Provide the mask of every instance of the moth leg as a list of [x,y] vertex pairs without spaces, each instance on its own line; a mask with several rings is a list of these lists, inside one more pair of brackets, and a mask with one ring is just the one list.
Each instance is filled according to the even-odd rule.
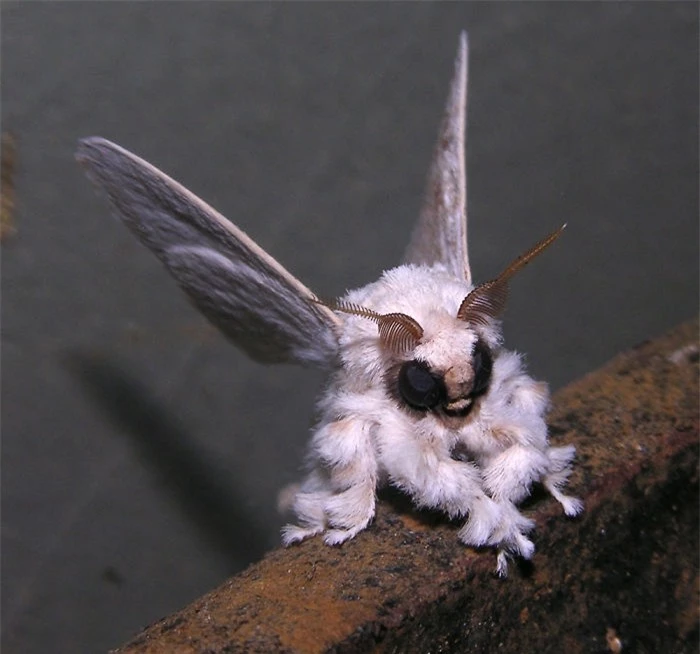
[[459,532],[459,538],[464,544],[476,547],[494,544],[494,534],[503,520],[503,510],[501,506],[483,493],[474,497],[468,509],[468,520]]
[[304,483],[294,502],[294,510],[300,522],[299,526],[288,525],[282,533],[285,545],[325,531],[324,542],[329,545],[336,545],[352,538],[367,527],[375,513],[377,476],[377,467],[371,440],[371,422],[354,417],[344,417],[320,425],[312,440],[312,455],[316,468]]
[[502,577],[506,577],[508,570],[508,561],[516,554],[527,560],[531,558],[535,550],[534,544],[525,534],[533,528],[535,523],[521,514],[513,503],[504,500],[501,504],[503,519],[500,526],[495,531],[489,544],[497,547],[497,560],[496,573]]
[[[401,456],[384,457],[383,463],[388,473],[392,484],[409,494],[418,506],[438,509],[446,512],[452,518],[468,516],[468,520],[459,533],[460,540],[466,544],[477,547],[488,544],[494,531],[501,522],[501,508],[483,491],[481,475],[477,467],[471,463],[452,460],[448,452],[440,452],[432,449],[424,450],[419,444],[402,442],[401,447]],[[395,448],[387,447],[386,451],[395,453]]]
[[536,448],[515,444],[485,462],[482,472],[486,489],[494,500],[502,507],[502,522],[495,531],[490,544],[499,547],[497,570],[499,574],[505,575],[507,568],[507,552],[513,552],[528,560],[534,552],[534,544],[525,535],[535,524],[519,512],[516,505],[529,495],[532,483],[540,479],[548,471],[549,463],[548,457]]
[[[534,423],[529,430],[524,424],[520,425],[516,424],[510,426],[511,430],[520,431],[527,441],[535,435],[538,431],[540,435],[529,442],[539,450],[544,450],[547,460],[546,470],[540,478],[543,484],[556,500],[561,503],[567,516],[574,516],[581,512],[584,506],[580,499],[566,495],[561,491],[571,472],[571,464],[576,448],[572,445],[560,447],[546,447],[546,428],[540,431]],[[513,403],[517,405],[520,410],[531,416],[536,415],[543,415],[548,398],[547,385],[530,379],[525,380],[521,378],[518,385],[513,390],[511,398]]]
[[502,520],[487,544],[497,548],[497,564],[496,571],[499,576],[503,577],[507,576],[508,561],[514,554],[526,559],[530,559],[534,553],[535,547],[533,543],[525,534],[534,527],[534,521],[525,517],[512,502],[502,500],[499,504],[501,510]]
[[531,557],[534,551],[534,545],[525,535],[534,525],[518,511],[516,505],[528,496],[533,483],[540,480],[556,499],[561,502],[567,515],[575,515],[583,508],[580,500],[564,495],[560,490],[571,470],[570,463],[575,451],[575,447],[548,448],[544,453],[535,447],[515,444],[487,461],[483,469],[484,485],[492,498],[503,505],[503,522],[494,533],[492,543],[500,548],[497,568],[498,574],[505,575],[507,568],[507,552],[514,552],[527,559]]
[[575,516],[583,510],[583,504],[580,499],[563,494],[560,489],[566,482],[571,470],[571,461],[575,453],[575,446],[548,448],[544,454],[535,449],[521,446],[513,446],[496,457],[484,470],[485,484],[494,498],[510,506],[503,509],[504,520],[500,528],[495,531],[492,544],[499,545],[496,570],[499,576],[507,576],[508,559],[513,551],[528,560],[534,552],[534,545],[524,534],[531,529],[534,523],[521,515],[514,504],[528,496],[531,483],[540,479],[555,499],[561,503],[567,516]]
[[561,489],[566,483],[571,472],[571,462],[575,454],[575,446],[570,445],[561,447],[550,447],[547,451],[547,456],[549,460],[549,470],[542,480],[543,484],[551,494],[563,507],[565,513],[569,516],[577,516],[583,509],[583,502],[578,498],[563,494]]
[[497,555],[497,559],[496,574],[500,577],[505,578],[508,574],[508,564],[510,556],[508,552],[503,549],[499,549]]
[[347,415],[339,419],[322,425],[315,434],[312,445],[314,453],[327,471],[331,493],[324,499],[323,508],[327,526],[331,527],[324,536],[324,542],[329,545],[336,545],[352,538],[358,533],[366,528],[374,516],[376,503],[377,465],[372,438],[373,422],[353,415]]
[[282,529],[282,543],[287,546],[318,534],[324,531],[326,524],[322,505],[329,494],[326,483],[318,472],[313,470],[297,491],[292,503],[291,507],[299,521],[300,525],[288,524]]
[[324,526],[313,525],[306,527],[301,525],[287,524],[282,529],[282,542],[285,547],[314,536],[324,531]]
[[375,513],[376,496],[375,491],[376,483],[374,479],[364,480],[342,492],[331,495],[326,501],[324,507],[327,523],[334,528],[328,530],[324,537],[324,542],[329,545],[335,545],[340,544],[352,538],[367,527]]
[[517,444],[511,446],[494,456],[489,457],[483,464],[482,471],[485,487],[492,498],[498,502],[507,501],[517,504],[527,497],[530,493],[532,484],[542,478],[549,471],[550,461],[546,454],[533,447]]

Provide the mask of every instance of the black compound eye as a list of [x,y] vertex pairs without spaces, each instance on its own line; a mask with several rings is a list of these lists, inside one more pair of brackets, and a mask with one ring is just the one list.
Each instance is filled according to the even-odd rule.
[[475,346],[473,354],[473,359],[474,381],[471,395],[476,396],[484,394],[488,389],[491,378],[493,363],[491,352],[487,345],[479,338]]
[[398,387],[400,395],[407,404],[417,409],[431,409],[438,405],[445,397],[445,390],[442,379],[431,373],[426,363],[416,360],[412,360],[402,364],[398,378]]

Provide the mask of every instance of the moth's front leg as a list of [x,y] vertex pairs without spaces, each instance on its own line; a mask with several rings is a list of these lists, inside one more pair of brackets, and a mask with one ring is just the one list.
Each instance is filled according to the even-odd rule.
[[287,525],[283,531],[283,541],[287,545],[325,531],[324,541],[330,545],[339,544],[353,537],[368,526],[375,513],[377,476],[377,465],[371,438],[372,422],[356,417],[345,417],[338,420],[321,424],[313,437],[311,455],[314,468],[295,497],[293,508],[301,525]]
[[473,463],[454,460],[449,451],[438,443],[431,444],[420,439],[406,437],[400,441],[392,442],[393,438],[387,438],[380,448],[383,453],[382,464],[387,471],[392,484],[410,495],[418,506],[442,510],[452,518],[469,517],[459,533],[460,540],[466,544],[478,547],[489,543],[495,530],[502,521],[501,507],[484,492],[480,471]]
[[497,571],[502,575],[506,574],[508,553],[515,553],[529,560],[534,551],[534,544],[524,535],[532,528],[533,523],[521,514],[515,506],[529,495],[532,484],[541,480],[563,506],[567,515],[576,515],[583,508],[580,500],[564,495],[559,489],[568,475],[569,463],[574,452],[573,447],[563,448],[548,448],[543,452],[533,446],[515,444],[484,463],[483,470],[484,486],[492,498],[503,507],[503,521],[494,533],[491,543],[499,547],[498,564]]
[[582,510],[583,504],[579,499],[561,493],[561,487],[565,484],[571,469],[571,461],[575,453],[574,446],[548,447],[543,452],[533,446],[516,444],[490,459],[484,466],[483,471],[485,486],[492,497],[498,501],[510,501],[517,504],[527,497],[534,482],[541,481],[550,492],[562,505],[566,514],[574,517]]
[[524,535],[534,527],[533,522],[521,514],[516,505],[529,495],[532,483],[540,479],[546,473],[548,461],[547,456],[534,447],[515,444],[484,462],[482,469],[485,489],[502,509],[502,520],[493,534],[489,544],[499,548],[497,572],[502,575],[506,575],[507,565],[507,557],[509,553],[516,554],[526,559],[531,558],[535,548],[531,540]]
[[496,455],[488,458],[482,465],[482,471],[485,487],[491,497],[498,502],[508,501],[517,504],[528,496],[533,483],[543,477],[548,468],[548,458],[544,453],[534,447],[515,444]]

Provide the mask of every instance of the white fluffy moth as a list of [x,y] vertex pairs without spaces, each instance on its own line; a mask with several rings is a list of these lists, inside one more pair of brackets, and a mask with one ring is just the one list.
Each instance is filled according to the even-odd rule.
[[402,265],[386,271],[377,281],[325,303],[237,227],[159,169],[101,137],[81,140],[76,155],[91,180],[105,191],[117,216],[158,257],[192,301],[213,324],[254,359],[265,363],[293,362],[330,368],[330,378],[318,404],[318,418],[309,447],[309,472],[296,491],[292,506],[297,522],[282,529],[285,545],[320,534],[329,546],[343,543],[368,527],[374,517],[377,489],[387,483],[409,495],[417,506],[437,509],[462,522],[457,536],[466,545],[496,547],[498,573],[505,575],[509,556],[531,557],[535,547],[527,535],[534,523],[517,509],[536,482],[542,483],[571,517],[582,511],[581,501],[562,493],[575,451],[574,446],[550,447],[545,416],[549,400],[547,385],[528,376],[519,355],[502,347],[501,317],[511,277],[559,237],[562,226],[515,260],[495,279],[473,284],[467,248],[465,156],[465,123],[468,45],[462,33],[446,109],[429,174],[425,202]]

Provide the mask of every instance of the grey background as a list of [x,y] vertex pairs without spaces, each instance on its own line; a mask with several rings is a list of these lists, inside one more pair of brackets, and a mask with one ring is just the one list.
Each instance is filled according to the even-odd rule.
[[103,135],[134,151],[175,177],[236,222],[315,291],[329,297],[370,281],[399,261],[420,202],[425,174],[450,79],[459,29],[469,29],[471,47],[468,131],[469,234],[475,279],[483,280],[564,220],[570,225],[563,238],[514,282],[505,325],[507,344],[527,354],[532,373],[558,387],[605,362],[612,355],[697,313],[698,281],[698,3],[630,3],[414,4],[2,3],[2,126],[18,139],[16,235],[2,244],[2,652],[99,651],[118,644],[142,626],[182,606],[278,544],[277,490],[298,477],[321,373],[288,367],[263,367],[250,362],[198,316],[158,264],[108,212],[71,157],[79,136]]

